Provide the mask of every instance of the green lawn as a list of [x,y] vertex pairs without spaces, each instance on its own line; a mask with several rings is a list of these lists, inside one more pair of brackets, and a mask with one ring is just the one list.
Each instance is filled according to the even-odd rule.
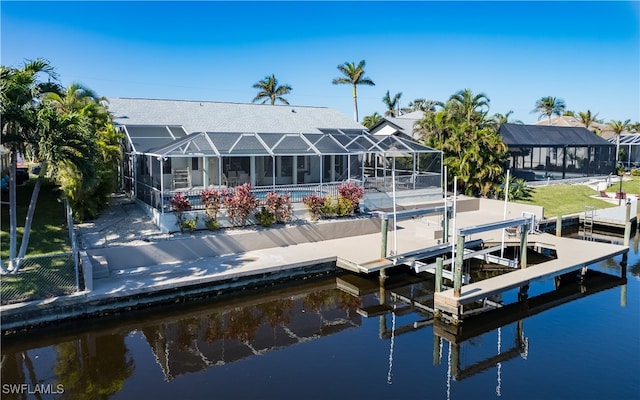
[[[57,187],[48,181],[44,181],[40,191],[32,226],[27,256],[40,255],[70,251],[70,244],[64,206],[58,198]],[[17,188],[17,228],[18,239],[16,251],[18,251],[21,243],[26,213],[28,208],[35,179],[33,178],[27,183]],[[3,202],[8,202],[8,194],[3,191],[2,195],[0,244],[0,257],[5,261],[9,256],[9,206]]]
[[[560,215],[565,215],[584,212],[586,206],[593,206],[597,209],[613,207],[618,205],[591,196],[598,196],[599,193],[585,185],[565,185],[561,184],[534,188],[531,199],[525,200],[520,200],[515,202],[519,203],[537,205],[544,207],[544,217],[554,217]],[[631,181],[623,181],[623,191],[627,193],[634,194],[640,193],[640,177],[631,177]],[[615,197],[615,192],[620,189],[616,183],[605,191],[612,197]]]

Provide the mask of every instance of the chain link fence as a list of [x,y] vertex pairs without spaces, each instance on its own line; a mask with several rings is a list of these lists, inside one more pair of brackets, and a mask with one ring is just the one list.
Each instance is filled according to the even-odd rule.
[[71,253],[64,253],[50,255],[24,258],[17,273],[9,273],[1,276],[0,297],[2,305],[33,300],[37,300],[71,294],[77,291],[74,257]]
[[[38,300],[72,294],[83,289],[84,285],[79,272],[80,266],[79,262],[77,241],[74,229],[71,209],[65,201],[70,243],[73,250],[69,253],[61,253],[38,256],[26,257],[21,260],[19,270],[15,273],[5,273],[0,279],[0,303],[4,305],[33,300]],[[5,271],[7,266],[5,261]]]

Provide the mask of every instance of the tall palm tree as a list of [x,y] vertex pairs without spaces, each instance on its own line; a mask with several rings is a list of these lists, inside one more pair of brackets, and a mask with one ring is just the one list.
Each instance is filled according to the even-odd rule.
[[374,112],[374,113],[370,115],[365,117],[362,124],[367,128],[371,128],[373,126],[382,119],[382,116],[376,112]]
[[589,129],[590,125],[595,122],[601,122],[601,120],[597,119],[598,113],[592,114],[590,110],[585,111],[587,112],[578,112],[578,117],[583,124],[584,124],[586,129]]
[[332,80],[332,84],[351,84],[353,89],[354,113],[354,118],[357,123],[358,121],[357,90],[356,87],[359,85],[365,85],[374,86],[375,84],[370,78],[364,76],[365,72],[364,69],[365,61],[361,60],[357,66],[354,62],[346,62],[337,66],[337,69],[345,76],[336,78]]
[[287,105],[290,103],[282,96],[290,93],[292,91],[292,87],[286,84],[282,85],[278,85],[278,81],[273,74],[271,76],[267,76],[262,80],[255,83],[252,87],[259,90],[259,92],[251,102],[255,102],[264,99],[261,104],[265,104],[269,100],[271,105],[274,105],[277,100]]
[[469,89],[465,89],[459,91],[450,97],[450,100],[458,103],[462,115],[464,116],[467,123],[471,123],[472,119],[476,116],[476,119],[483,119],[489,108],[489,103],[490,101],[486,94],[481,92],[476,95]]
[[[28,60],[19,68],[0,66],[0,114],[2,138],[2,143],[9,147],[11,155],[10,178],[9,184],[10,226],[9,268],[16,271],[17,228],[16,205],[16,177],[17,153],[24,154],[28,146],[36,143],[37,115],[39,104],[38,99],[42,93],[58,90],[59,86],[55,83],[57,76],[53,68],[47,60],[39,58],[34,60]],[[38,79],[43,75],[48,76],[48,81],[42,81]]]
[[387,110],[385,112],[385,116],[392,117],[399,115],[399,101],[402,95],[402,92],[397,93],[391,98],[388,90],[382,100],[385,105],[387,106]]
[[607,123],[612,129],[616,135],[616,165],[619,161],[619,156],[620,148],[619,150],[620,143],[620,139],[621,133],[627,130],[630,126],[630,119],[624,121],[616,120],[612,120]]
[[557,115],[558,116],[562,115],[566,108],[564,100],[562,99],[550,96],[545,96],[547,97],[543,97],[536,102],[535,109],[531,112],[540,114],[538,120],[544,117],[548,117],[550,126],[550,120],[553,115]]
[[87,181],[95,179],[95,167],[94,160],[97,154],[96,142],[90,135],[88,119],[78,112],[61,113],[44,102],[38,111],[38,124],[37,133],[38,139],[34,146],[34,154],[36,161],[40,162],[41,166],[40,172],[33,189],[31,199],[25,221],[23,236],[15,267],[12,272],[16,273],[26,253],[30,236],[30,231],[42,181],[50,165],[56,172],[60,164],[71,164],[77,167],[82,173],[82,178]]

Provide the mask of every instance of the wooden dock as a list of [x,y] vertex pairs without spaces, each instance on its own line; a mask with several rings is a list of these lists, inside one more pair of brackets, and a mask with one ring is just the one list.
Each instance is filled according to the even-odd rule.
[[515,270],[499,276],[462,286],[460,296],[456,297],[453,289],[435,293],[434,298],[434,308],[449,314],[455,319],[459,319],[463,313],[463,306],[512,289],[529,285],[531,282],[545,278],[551,278],[571,272],[579,270],[583,267],[596,263],[627,252],[629,247],[604,243],[559,237],[548,234],[537,234],[530,237],[529,246],[556,250],[557,259]]

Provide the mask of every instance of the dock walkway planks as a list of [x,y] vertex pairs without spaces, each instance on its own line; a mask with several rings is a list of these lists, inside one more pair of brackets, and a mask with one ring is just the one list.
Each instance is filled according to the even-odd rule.
[[624,253],[628,251],[629,247],[590,241],[583,241],[575,239],[558,237],[548,234],[538,234],[529,236],[529,244],[537,247],[550,248],[555,250],[557,254],[557,259],[536,265],[532,265],[525,269],[519,269],[499,276],[462,286],[460,297],[455,297],[453,289],[435,293],[434,300],[436,309],[458,316],[460,312],[461,306],[477,301],[508,290],[526,285],[533,281],[544,278],[550,278],[580,269],[583,266],[593,264]]

